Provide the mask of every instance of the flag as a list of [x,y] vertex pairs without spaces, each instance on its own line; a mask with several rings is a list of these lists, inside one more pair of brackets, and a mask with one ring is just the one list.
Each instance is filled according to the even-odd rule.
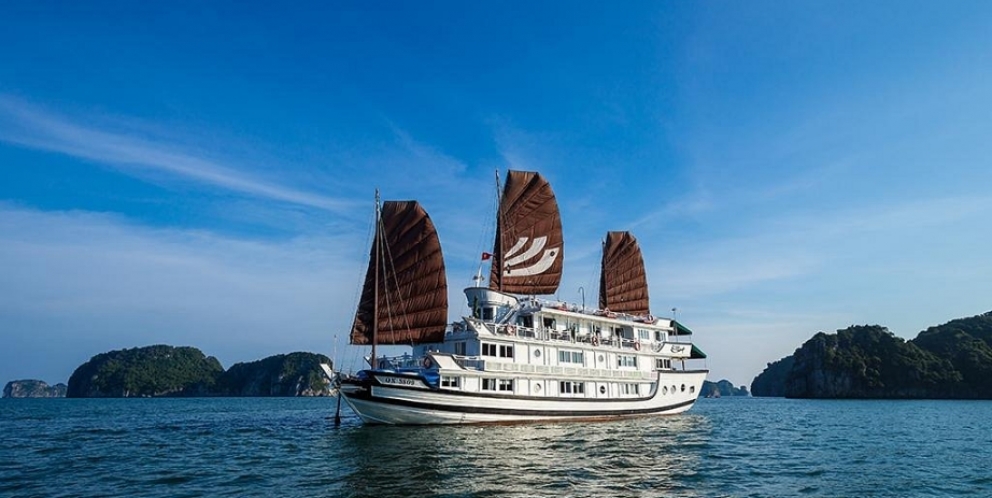
[[482,261],[485,261],[491,259],[493,255],[492,254],[487,252],[483,252],[482,255]]

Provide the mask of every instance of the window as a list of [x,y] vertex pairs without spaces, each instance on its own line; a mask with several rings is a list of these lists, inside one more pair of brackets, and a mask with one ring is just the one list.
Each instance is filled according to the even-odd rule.
[[498,391],[513,392],[514,388],[513,387],[513,379],[499,379],[498,384]]
[[490,307],[485,307],[482,311],[482,319],[485,320],[492,320],[493,318],[494,312],[493,314],[494,309]]
[[497,348],[496,344],[488,343],[482,343],[482,356],[493,356],[493,357],[497,356]]
[[501,358],[513,358],[513,345],[499,345],[499,352],[498,356]]
[[455,343],[455,353],[456,355],[465,356],[466,354],[466,344],[464,341],[460,341]]
[[580,382],[561,381],[559,384],[559,394],[564,395],[584,395],[584,383]]
[[625,395],[639,395],[639,384],[622,384],[622,393]]
[[655,341],[658,342],[664,342],[665,340],[664,332],[662,331],[655,331]]
[[487,391],[496,391],[497,387],[497,379],[483,378],[482,381],[482,390]]
[[624,355],[617,355],[617,363],[618,367],[630,367],[637,368],[636,356]]
[[667,358],[659,358],[655,360],[655,369],[671,369],[671,360]]
[[568,363],[580,365],[584,365],[584,353],[579,351],[575,351],[559,350],[558,355],[559,363]]
[[556,324],[556,320],[553,318],[549,318],[545,317],[547,318],[543,318],[543,324],[544,328],[549,329],[555,329]]
[[638,329],[638,338],[642,341],[650,341],[651,335],[649,330],[642,329]]
[[459,388],[460,384],[460,377],[441,376],[441,387],[454,388]]

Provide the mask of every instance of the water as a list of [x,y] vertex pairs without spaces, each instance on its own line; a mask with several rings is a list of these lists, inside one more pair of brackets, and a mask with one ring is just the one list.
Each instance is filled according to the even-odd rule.
[[345,407],[342,426],[333,426],[334,399],[241,399],[0,399],[0,497],[224,496],[337,497],[640,496],[823,497],[992,496],[992,401],[819,401],[772,399],[703,399],[688,413],[678,416],[601,423],[399,428],[362,426]]

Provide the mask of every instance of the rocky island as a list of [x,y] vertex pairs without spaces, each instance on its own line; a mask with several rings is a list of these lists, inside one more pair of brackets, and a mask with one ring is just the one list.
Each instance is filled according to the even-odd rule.
[[708,398],[730,396],[749,396],[749,392],[746,386],[735,387],[729,380],[721,380],[717,382],[705,381],[700,391],[699,397],[706,397]]
[[923,330],[915,339],[906,341],[879,325],[852,326],[832,334],[818,332],[791,355],[768,365],[752,382],[751,389],[754,396],[783,396],[793,398],[873,398],[992,399],[992,348],[992,311],[972,317],[959,319]]
[[61,382],[51,387],[43,381],[30,379],[28,380],[17,380],[8,382],[4,388],[2,398],[58,398],[66,396],[67,386]]
[[164,345],[157,345],[113,351],[96,355],[75,370],[70,377],[66,397],[183,397],[206,396],[326,396],[332,394],[330,383],[319,368],[321,363],[331,364],[331,360],[324,355],[302,352],[272,356],[258,361],[236,364],[225,371],[218,360],[193,347],[176,347]]

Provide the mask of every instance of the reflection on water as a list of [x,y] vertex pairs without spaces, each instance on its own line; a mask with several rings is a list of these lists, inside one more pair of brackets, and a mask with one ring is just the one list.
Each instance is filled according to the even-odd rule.
[[347,425],[341,428],[341,446],[351,451],[350,455],[338,455],[346,483],[342,492],[347,496],[624,496],[693,495],[700,451],[707,444],[710,428],[707,418],[689,413],[681,416],[644,418],[612,422],[496,426],[425,427],[400,427]]
[[347,411],[342,426],[333,426],[333,399],[242,399],[0,400],[0,497],[171,497],[180,496],[285,497],[418,497],[559,496],[607,497],[626,496],[736,497],[821,496],[829,497],[992,496],[992,476],[985,463],[992,460],[992,401],[839,401],[740,399],[701,400],[690,412],[681,415],[595,423],[443,427],[368,427]]

